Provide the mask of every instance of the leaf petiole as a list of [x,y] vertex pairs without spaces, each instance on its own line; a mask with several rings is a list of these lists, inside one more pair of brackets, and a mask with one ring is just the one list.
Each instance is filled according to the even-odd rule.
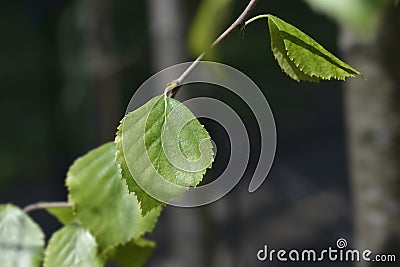
[[263,15],[259,15],[249,19],[249,20],[246,21],[240,29],[241,32],[247,25],[248,25],[257,20],[262,19],[266,19],[271,15],[269,14],[261,14]]

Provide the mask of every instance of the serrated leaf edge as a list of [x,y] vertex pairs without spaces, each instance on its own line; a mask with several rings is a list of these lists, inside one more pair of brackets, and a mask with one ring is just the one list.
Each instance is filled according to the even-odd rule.
[[[344,70],[346,73],[343,77],[339,77],[335,75],[327,75],[330,77],[323,77],[317,74],[309,74],[304,72],[304,64],[303,64],[293,57],[293,56],[288,49],[284,39],[281,32],[282,31],[274,20],[274,18],[279,18],[269,13],[268,18],[268,19],[272,21],[275,25],[276,26],[283,41],[287,56],[303,74],[309,77],[327,81],[328,80],[332,80],[332,79],[344,81],[348,78],[354,77],[358,75],[365,79],[365,76],[360,72],[341,60],[333,54],[327,50],[310,36],[299,29],[298,30],[300,31],[309,37],[313,42],[317,44],[324,50],[333,56],[335,60],[337,60],[341,62],[347,66],[341,66],[337,68]],[[293,79],[299,82],[302,81],[299,79]],[[294,26],[288,23],[288,24],[297,29],[297,27]],[[349,73],[350,71],[355,73]],[[289,76],[285,71],[284,72]]]
[[59,229],[55,232],[54,232],[49,240],[46,248],[45,249],[44,254],[43,267],[47,265],[46,264],[48,260],[48,254],[52,246],[50,246],[55,244],[51,244],[51,240],[54,236],[54,235],[58,233],[66,227],[71,225],[74,224],[78,224],[80,228],[81,227],[86,231],[90,233],[90,234],[93,238],[95,242],[95,248],[97,252],[97,256],[100,257],[99,253],[98,252],[98,244],[96,239],[94,235],[87,229],[82,225],[80,221],[76,219],[77,220],[75,220]]
[[[154,229],[161,214],[161,210],[157,215],[157,218],[151,226],[150,229],[144,231],[136,236],[138,237],[131,236],[126,240],[115,244],[106,248],[101,251],[102,253],[107,251],[120,245],[123,245],[131,241],[131,240],[139,238],[143,236],[147,233],[151,233]],[[75,221],[79,223],[83,228],[90,232],[90,234],[94,237],[96,241],[97,248],[99,251],[98,237],[84,226],[82,222],[79,219],[76,213],[76,203],[70,198],[70,194],[68,192],[68,202],[73,205],[72,210],[74,217]],[[94,153],[96,149],[107,144],[106,143],[94,148],[90,150],[86,153],[74,160],[70,166],[67,173],[67,178],[71,176],[70,172],[72,167],[82,158],[89,155],[90,153]],[[120,178],[123,179],[122,170],[118,162],[114,159],[114,163],[115,163],[120,175]],[[129,190],[127,182],[123,183],[125,189],[128,194],[132,194]],[[69,188],[67,184],[67,179],[65,179],[65,185],[69,192]],[[141,212],[142,218],[153,209],[144,214]],[[139,201],[135,193],[134,195],[135,199],[139,202]],[[109,142],[112,143],[116,147],[116,142]],[[119,149],[116,149],[116,154],[118,153]],[[140,202],[139,206],[140,210],[141,208]],[[122,118],[121,122],[124,120]],[[118,128],[119,130],[119,125]]]
[[[137,184],[135,179],[129,171],[129,169],[126,163],[125,157],[123,152],[122,141],[123,143],[122,134],[122,128],[124,124],[125,118],[131,113],[129,113],[124,116],[124,118],[120,120],[120,123],[117,129],[114,142],[115,143],[116,151],[115,160],[121,173],[122,177],[125,181],[129,193],[133,193],[138,201],[142,216],[144,216],[153,210],[158,207],[152,207],[148,210],[144,210],[143,208],[145,205],[144,201],[140,199],[136,191],[134,190],[130,191],[127,176],[132,177],[132,178],[140,189],[151,198],[160,203],[159,207],[163,208],[168,204],[155,199],[149,195]],[[201,172],[198,173],[204,176],[207,170],[211,169],[214,161],[214,153],[212,150],[212,160],[210,163],[210,165]],[[187,187],[186,191],[191,187],[195,187],[200,184],[203,178],[193,186]],[[159,97],[164,97],[164,100],[168,99],[165,93]],[[121,166],[121,162],[124,162],[127,170]],[[200,123],[200,126],[205,129],[204,125]],[[143,107],[143,105],[137,109],[133,111],[135,111]],[[127,171],[130,174],[123,174]],[[179,102],[179,105],[184,105],[184,104]],[[205,138],[211,140],[211,136],[210,138]],[[154,105],[159,101],[157,100]]]

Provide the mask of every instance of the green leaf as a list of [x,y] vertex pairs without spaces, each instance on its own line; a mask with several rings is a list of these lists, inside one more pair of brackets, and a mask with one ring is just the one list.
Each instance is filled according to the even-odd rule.
[[164,96],[154,98],[138,109],[128,114],[121,123],[116,139],[117,154],[116,158],[122,169],[122,176],[127,182],[129,190],[135,192],[141,205],[142,214],[145,214],[154,208],[169,202],[173,199],[181,196],[190,187],[196,186],[202,179],[207,169],[211,167],[213,160],[213,152],[209,134],[190,111],[178,101]]
[[343,80],[347,77],[354,77],[356,74],[362,76],[362,74],[336,57],[325,49],[313,39],[295,27],[272,15],[268,15],[268,21],[271,38],[271,45],[273,53],[283,71],[289,75],[293,79],[297,81],[304,81],[317,82],[321,80],[329,80],[334,79]]
[[17,207],[10,204],[0,205],[0,265],[10,267],[31,267],[40,266],[43,257],[44,243],[44,234],[38,225],[32,221],[30,217]]
[[68,171],[66,182],[69,190],[69,201],[74,205],[74,209],[76,216],[85,228],[87,228],[96,238],[100,251],[102,251],[137,238],[153,229],[161,211],[160,208],[153,211],[143,218],[141,215],[139,204],[136,198],[133,194],[129,194],[126,184],[122,179],[120,171],[115,161],[115,156],[116,150],[114,144],[111,142],[97,148],[75,161]]
[[99,267],[104,265],[103,260],[97,255],[97,245],[95,239],[88,230],[86,230],[79,224],[75,222],[64,227],[55,233],[54,233],[49,242],[45,255],[44,267]]
[[48,208],[46,209],[48,213],[54,216],[61,224],[66,225],[74,221],[74,217],[73,210],[71,207],[54,207],[52,208]]
[[126,163],[122,145],[122,141],[118,141],[122,139],[122,127],[124,123],[124,120],[122,120],[119,129],[118,133],[116,137],[116,148],[117,146],[116,161],[118,162],[121,169],[122,176],[125,180],[127,185],[130,192],[134,192],[140,204],[141,215],[144,216],[153,209],[157,207],[162,207],[166,205],[147,195],[147,193],[137,184],[135,180],[132,176],[128,167]]
[[289,57],[286,49],[285,44],[282,38],[279,30],[274,23],[269,23],[270,34],[271,38],[271,48],[275,57],[283,71],[289,76],[293,79],[297,81],[303,81],[318,82],[321,80],[318,78],[309,76],[303,73]]
[[133,240],[126,244],[118,247],[112,250],[109,254],[110,259],[118,264],[123,267],[140,267],[144,265],[148,260],[153,252],[155,246],[155,242],[142,238],[136,239],[138,240]]
[[[210,46],[213,41],[223,28],[230,17],[232,0],[203,0],[200,4],[195,17],[189,31],[188,42],[189,50],[192,54],[196,56],[200,54]],[[216,49],[211,49],[205,56],[205,60],[215,59],[216,57],[215,53]]]

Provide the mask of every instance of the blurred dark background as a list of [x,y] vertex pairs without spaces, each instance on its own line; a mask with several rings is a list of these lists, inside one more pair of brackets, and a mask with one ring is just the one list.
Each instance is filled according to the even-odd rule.
[[[251,171],[229,195],[213,204],[195,209],[166,208],[151,238],[159,245],[147,266],[263,266],[256,258],[256,252],[266,244],[274,249],[311,248],[321,249],[334,246],[338,238],[346,238],[351,246],[398,254],[400,233],[399,175],[400,109],[398,91],[400,83],[398,44],[400,28],[398,7],[366,0],[347,1],[367,6],[369,22],[376,16],[375,24],[371,22],[371,33],[357,32],[357,23],[364,25],[361,19],[355,21],[351,13],[343,17],[328,12],[313,0],[308,1],[315,9],[303,1],[284,0],[280,1],[260,1],[253,14],[274,13],[315,38],[329,50],[341,56],[368,77],[366,81],[359,78],[346,82],[297,83],[291,80],[280,70],[271,53],[266,22],[257,22],[246,29],[244,35],[234,33],[207,58],[235,67],[250,76],[262,89],[272,108],[277,126],[278,144],[275,162],[267,180],[259,190],[252,194],[247,192]],[[116,128],[132,95],[138,86],[157,71],[174,64],[191,60],[244,9],[248,1],[228,0],[150,0],[146,1],[108,0],[41,0],[5,1],[0,10],[0,71],[2,128],[0,142],[0,203],[11,202],[23,206],[33,202],[64,200],[68,197],[64,182],[66,170],[74,159],[102,143],[113,140]],[[34,219],[41,224],[48,236],[60,226],[54,219],[41,211],[33,213]],[[254,136],[252,162],[254,168],[258,137]],[[269,266],[292,266],[287,263],[272,262]],[[336,266],[353,266],[353,263],[330,263]],[[386,21],[384,29],[379,26],[379,21]]]

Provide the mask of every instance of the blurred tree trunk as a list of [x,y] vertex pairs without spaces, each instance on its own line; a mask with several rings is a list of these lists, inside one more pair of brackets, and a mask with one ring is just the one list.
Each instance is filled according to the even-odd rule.
[[[353,180],[353,188],[355,215],[356,239],[357,247],[361,249],[369,249],[376,253],[397,253],[400,246],[400,64],[400,8],[389,8],[378,34],[370,41],[366,43],[360,42],[354,34],[346,29],[342,29],[341,36],[341,48],[348,62],[361,70],[367,76],[367,81],[360,79],[352,79],[346,82],[345,94],[347,109],[348,138],[350,153],[350,167]],[[369,266],[363,263],[359,266]],[[379,266],[385,266],[382,262]]]
[[[161,242],[165,251],[167,251],[168,257],[163,256],[155,259],[151,262],[152,266],[180,267],[184,267],[188,266],[195,267],[207,266],[204,261],[202,242],[202,219],[198,209],[185,209],[173,207],[167,207],[158,225],[162,233]],[[185,27],[186,23],[184,6],[185,0],[148,0],[148,22],[150,26],[151,48],[152,65],[155,73],[172,65],[184,62],[187,58],[186,51],[186,31]],[[161,94],[164,88],[154,88],[154,95]],[[171,80],[178,77],[172,77]]]
[[167,1],[159,0],[148,0],[148,18],[150,27],[152,64],[153,64],[155,70],[158,71],[175,64],[182,63],[186,58],[186,41],[185,26],[186,24],[185,13],[183,5],[184,1],[180,0],[171,0]]
[[93,99],[95,116],[96,120],[94,124],[96,144],[113,140],[116,129],[121,118],[120,105],[120,89],[119,78],[117,74],[118,64],[114,49],[114,40],[112,11],[113,9],[113,0],[86,0],[82,5],[84,17],[84,23],[83,27],[86,44],[86,53],[89,59],[88,66],[89,82],[91,86],[91,94]]

